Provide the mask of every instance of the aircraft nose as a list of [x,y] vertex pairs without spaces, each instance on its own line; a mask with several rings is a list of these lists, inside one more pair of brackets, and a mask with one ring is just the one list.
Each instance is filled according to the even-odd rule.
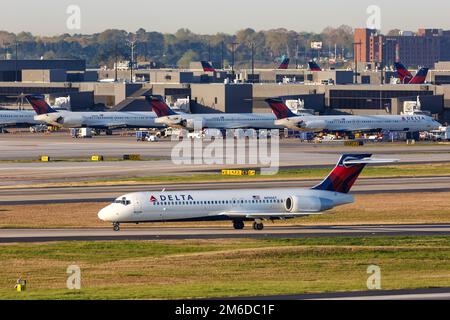
[[102,209],[98,212],[98,218],[103,221],[107,221],[107,220],[109,213],[109,207],[109,206]]

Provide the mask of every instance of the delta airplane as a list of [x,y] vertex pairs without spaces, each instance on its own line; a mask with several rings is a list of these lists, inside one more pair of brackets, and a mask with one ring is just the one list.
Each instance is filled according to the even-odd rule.
[[321,67],[314,61],[309,61],[308,63],[309,67],[309,71],[322,71]]
[[267,113],[245,113],[229,114],[225,113],[207,114],[179,114],[173,111],[164,101],[160,96],[149,95],[145,97],[158,117],[155,121],[155,123],[170,127],[183,128],[189,130],[193,130],[198,128],[201,129],[207,128],[222,129],[281,129],[284,127],[274,124],[276,119],[273,114]]
[[290,58],[286,57],[284,57],[281,63],[278,67],[279,70],[285,70],[289,68]]
[[28,111],[22,110],[18,111],[12,110],[2,110],[0,113],[0,128],[9,127],[24,127],[37,125],[45,123],[34,119],[35,113],[32,111]]
[[120,128],[161,128],[165,126],[155,124],[156,115],[152,112],[73,112],[64,110],[56,111],[49,106],[42,95],[29,95],[25,97],[30,104],[31,104],[37,115],[34,118],[34,120],[41,121],[54,126],[66,128],[80,128],[87,127],[97,129],[110,130]]
[[400,62],[396,62],[394,65],[396,71],[402,84],[422,84],[425,82],[429,69],[427,68],[422,68],[417,72],[415,76],[413,76],[409,70]]
[[222,190],[215,190],[164,192],[140,192],[127,194],[119,197],[111,204],[99,211],[98,218],[103,221],[112,223],[114,231],[119,231],[121,223],[195,221],[231,220],[235,229],[244,229],[244,221],[254,221],[253,227],[256,231],[264,228],[263,221],[281,220],[312,215],[318,215],[337,206],[348,204],[355,202],[353,196],[348,194],[359,175],[367,164],[379,164],[396,162],[397,160],[372,159],[370,154],[346,154],[341,156],[336,166],[332,171],[321,183],[310,189],[298,188],[270,189]]
[[442,125],[427,115],[371,115],[365,116],[345,115],[333,116],[295,115],[285,104],[281,99],[271,98],[266,100],[276,117],[275,124],[295,130],[311,132],[320,132],[324,131],[331,132],[360,132],[364,131],[369,132],[375,131],[379,132],[384,130],[390,131],[418,132],[435,130]]
[[214,67],[207,61],[201,61],[201,64],[204,72],[214,72],[216,71]]

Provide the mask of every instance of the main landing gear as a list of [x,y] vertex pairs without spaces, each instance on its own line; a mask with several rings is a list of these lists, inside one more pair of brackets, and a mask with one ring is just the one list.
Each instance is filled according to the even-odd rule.
[[[240,230],[244,229],[245,226],[243,220],[233,220],[233,226],[235,230]],[[264,225],[263,224],[260,220],[256,220],[253,224],[253,229],[256,230],[260,231],[264,229]]]
[[245,226],[243,221],[241,220],[235,220],[234,219],[233,224],[234,229],[239,230],[245,229],[244,228]]
[[256,230],[260,231],[264,229],[264,226],[262,222],[256,221],[253,224],[253,229]]
[[113,230],[117,232],[118,231],[120,231],[120,224],[118,222],[114,222],[116,223],[113,223]]

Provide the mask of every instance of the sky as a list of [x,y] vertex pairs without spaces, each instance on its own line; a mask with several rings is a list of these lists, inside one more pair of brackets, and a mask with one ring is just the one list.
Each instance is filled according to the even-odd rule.
[[[284,28],[297,31],[310,31],[319,32],[329,25],[335,27],[345,24],[355,27],[365,27],[369,16],[366,11],[369,6],[375,5],[380,8],[380,27],[383,32],[396,28],[403,30],[415,31],[420,27],[430,27],[450,29],[450,20],[448,16],[450,5],[449,1],[435,0],[420,1],[412,0],[316,0],[312,1],[298,0],[286,0],[282,1],[266,0],[130,0],[123,1],[106,0],[14,0],[3,6],[0,12],[0,30],[14,32],[29,31],[36,35],[53,35],[65,33],[78,33],[89,34],[112,28],[134,31],[140,28],[147,30],[172,33],[181,28],[187,28],[196,33],[213,34],[218,32],[233,33],[241,29],[249,27],[258,30],[266,30],[276,28]],[[80,10],[80,19],[73,19],[67,12],[70,5],[76,5]]]

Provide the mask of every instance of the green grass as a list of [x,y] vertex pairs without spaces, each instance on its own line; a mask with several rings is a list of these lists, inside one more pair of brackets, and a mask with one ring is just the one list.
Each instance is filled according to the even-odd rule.
[[[139,160],[125,160],[121,157],[104,157],[104,160],[99,162],[109,162],[132,161],[155,161],[170,160],[170,157],[144,157]],[[76,163],[85,162],[94,162],[89,157],[79,158],[55,158],[51,157],[51,161],[47,163],[58,162],[78,162]],[[0,163],[41,163],[41,160],[36,158],[37,159],[18,159],[14,160],[8,159],[0,159]]]
[[[445,236],[423,237],[324,238],[255,240],[246,239],[234,240],[140,241],[96,242],[66,242],[39,244],[20,244],[2,245],[0,253],[0,299],[153,299],[243,296],[339,291],[366,290],[367,266],[374,264],[381,267],[383,289],[416,288],[450,286],[450,238]],[[66,268],[72,264],[80,265],[82,272],[82,289],[78,291],[69,291],[65,287],[67,277]],[[13,290],[14,282],[20,276],[28,280],[28,291],[19,294]]]
[[[279,179],[322,179],[330,172],[331,168],[305,168],[280,170],[277,174],[273,175],[238,176],[226,176],[222,175],[218,172],[209,174],[196,174],[181,176],[161,176],[139,177],[133,177],[118,179],[107,179],[91,181],[85,183],[114,182],[162,183],[164,182],[174,183],[195,182],[222,181],[245,181]],[[371,178],[382,177],[407,177],[430,176],[435,176],[450,175],[450,163],[442,163],[444,164],[402,165],[381,166],[371,167],[367,167],[363,172],[361,177]]]

